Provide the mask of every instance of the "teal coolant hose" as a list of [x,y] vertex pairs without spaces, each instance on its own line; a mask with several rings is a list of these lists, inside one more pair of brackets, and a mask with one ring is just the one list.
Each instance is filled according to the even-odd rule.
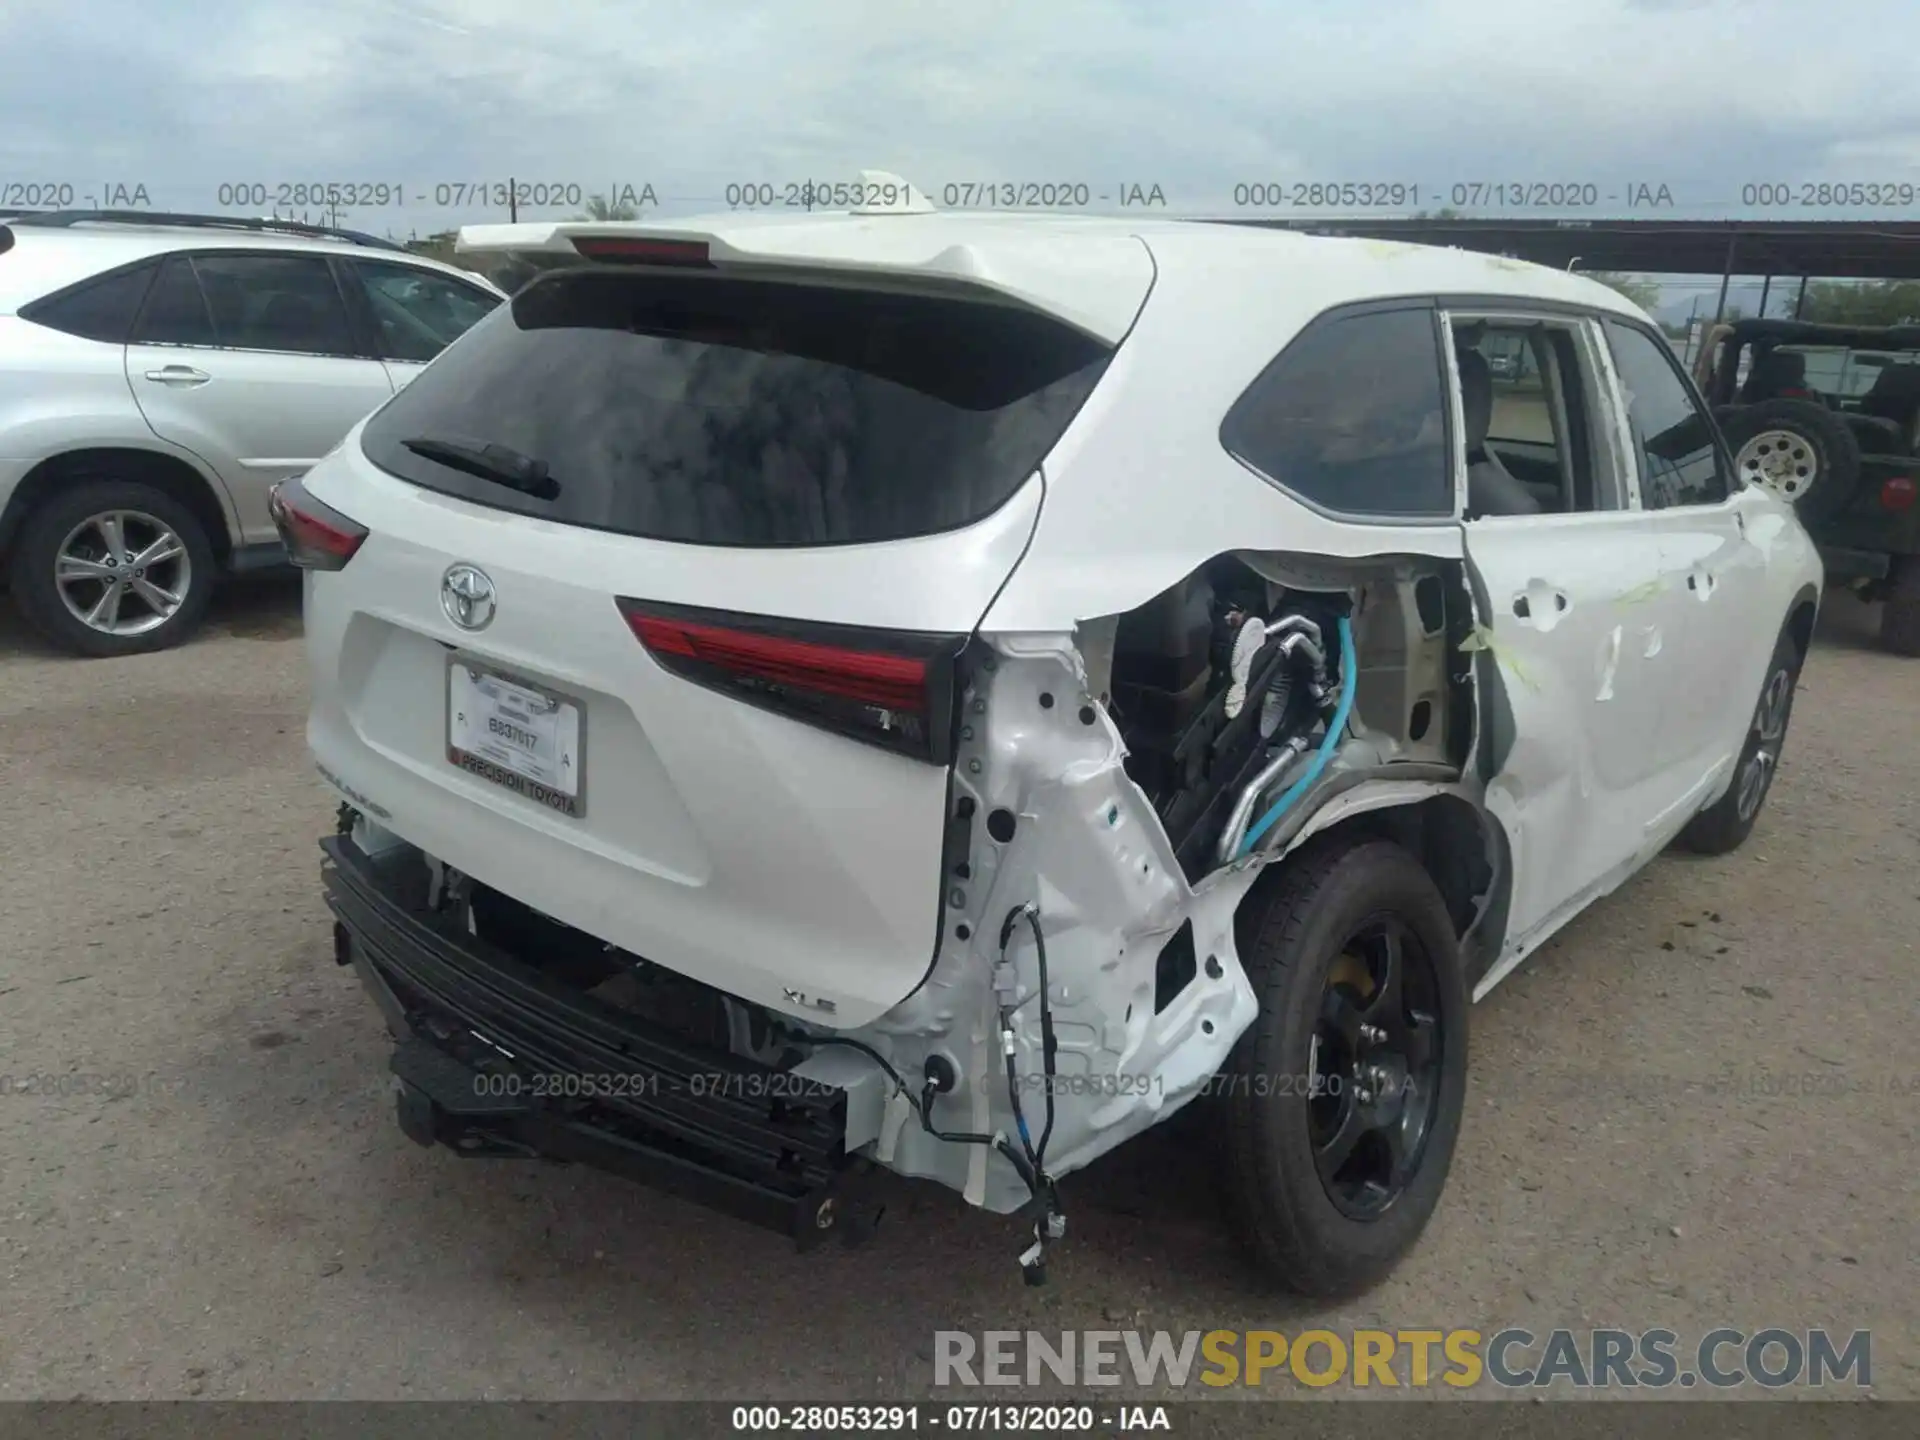
[[1320,777],[1324,771],[1348,724],[1357,687],[1357,670],[1350,616],[1341,616],[1338,621],[1341,667],[1341,689],[1336,709],[1320,746],[1314,755],[1305,774],[1285,791],[1268,811],[1249,829],[1238,850],[1238,857],[1250,853],[1256,843]]

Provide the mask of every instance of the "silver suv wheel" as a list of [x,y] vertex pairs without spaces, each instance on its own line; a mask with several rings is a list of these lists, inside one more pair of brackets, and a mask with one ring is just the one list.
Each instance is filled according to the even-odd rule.
[[70,652],[99,658],[144,653],[179,645],[198,628],[207,611],[222,559],[193,499],[184,499],[143,481],[79,474],[63,476],[29,513],[9,559],[9,582],[22,615],[45,639]]
[[122,636],[141,635],[164,624],[179,610],[193,584],[192,565],[187,546],[173,530],[155,516],[140,511],[116,510],[90,516],[70,530],[58,549],[55,577],[62,603],[76,620],[101,633]]

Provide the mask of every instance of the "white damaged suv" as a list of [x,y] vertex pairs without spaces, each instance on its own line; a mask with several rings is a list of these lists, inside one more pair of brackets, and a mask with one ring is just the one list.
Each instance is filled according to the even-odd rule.
[[468,1154],[541,1156],[622,1171],[811,1241],[870,1230],[893,1172],[939,1180],[990,1211],[1031,1213],[1030,1281],[1065,1228],[1056,1181],[1200,1098],[1237,1234],[1274,1280],[1319,1295],[1365,1288],[1410,1248],[1438,1202],[1462,1121],[1470,1007],[1566,921],[1678,840],[1717,853],[1744,840],[1768,792],[1820,594],[1821,566],[1788,505],[1739,484],[1701,399],[1646,316],[1599,283],[1480,254],[1195,223],[934,213],[912,192],[883,212],[477,228],[462,245],[570,257],[475,327],[273,505],[306,582],[313,755],[343,807],[322,868],[337,947],[386,1012],[406,1133]]

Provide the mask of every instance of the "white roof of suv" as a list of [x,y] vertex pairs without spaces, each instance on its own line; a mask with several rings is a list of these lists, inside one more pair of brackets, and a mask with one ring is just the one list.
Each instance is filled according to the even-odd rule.
[[1312,297],[1316,308],[1396,295],[1475,294],[1543,299],[1646,318],[1616,290],[1593,280],[1515,259],[1462,250],[1385,241],[1315,236],[1254,226],[1195,221],[991,212],[869,213],[839,211],[796,216],[750,211],[663,221],[547,222],[464,227],[457,248],[464,253],[506,251],[574,253],[576,239],[630,239],[704,243],[715,264],[860,271],[984,286],[1057,316],[1112,344],[1126,336],[1149,289],[1164,283],[1228,295],[1278,287]]

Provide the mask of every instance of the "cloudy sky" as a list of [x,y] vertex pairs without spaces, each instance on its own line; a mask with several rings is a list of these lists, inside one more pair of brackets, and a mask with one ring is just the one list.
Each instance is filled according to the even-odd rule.
[[[0,0],[0,205],[109,198],[108,186],[142,186],[156,206],[220,210],[221,187],[309,182],[387,185],[396,201],[348,210],[341,222],[401,234],[498,216],[471,188],[511,176],[542,186],[567,214],[584,194],[651,185],[665,214],[724,205],[730,185],[849,179],[863,166],[898,171],[940,202],[945,186],[992,180],[1087,184],[1095,194],[1157,185],[1174,211],[1231,213],[1237,187],[1255,182],[1382,181],[1421,186],[1420,209],[1452,203],[1451,186],[1534,181],[1596,186],[1600,213],[1623,210],[1631,185],[1667,186],[1675,216],[1842,213],[1742,206],[1743,185],[1857,180],[1920,186],[1920,4],[1908,0],[1362,0],[793,0],[178,0],[92,0],[67,7]],[[1920,204],[1872,213],[1920,220]]]

